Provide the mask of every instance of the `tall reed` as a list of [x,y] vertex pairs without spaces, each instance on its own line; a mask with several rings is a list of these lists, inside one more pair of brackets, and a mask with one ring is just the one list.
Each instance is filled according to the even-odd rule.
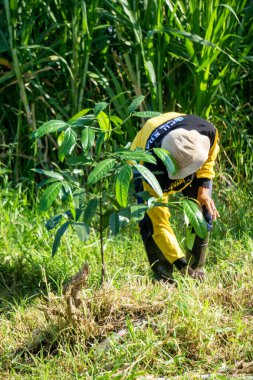
[[[4,0],[0,16],[1,22],[0,45],[0,101],[1,116],[0,153],[2,161],[14,171],[12,178],[18,179],[23,176],[29,176],[29,168],[34,166],[35,148],[29,137],[31,132],[44,121],[53,118],[67,118],[95,102],[111,98],[115,111],[122,119],[126,118],[129,99],[141,94],[145,96],[144,109],[163,112],[171,110],[182,112],[193,112],[210,119],[218,125],[226,151],[232,161],[244,155],[253,142],[249,121],[252,101],[252,56],[253,8],[251,2],[231,0],[222,3],[217,0],[204,1],[188,0],[144,0],[137,2],[133,0],[74,0],[67,4],[64,0],[54,0],[50,2],[16,0],[10,1]],[[41,161],[48,162],[54,153],[55,141],[46,140],[46,144],[38,147]],[[126,131],[121,141],[132,140],[138,126],[126,123]],[[239,164],[239,172],[252,176],[252,169]],[[234,144],[239,137],[243,144]],[[235,146],[234,151],[229,150],[231,144]],[[236,135],[233,130],[236,123]]]

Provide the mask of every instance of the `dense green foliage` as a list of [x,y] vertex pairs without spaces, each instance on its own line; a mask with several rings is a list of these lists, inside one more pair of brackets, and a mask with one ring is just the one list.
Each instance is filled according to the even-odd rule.
[[[145,95],[143,110],[192,112],[209,118],[219,129],[223,146],[222,162],[226,163],[231,176],[252,181],[252,131],[251,127],[252,101],[252,55],[253,9],[251,1],[228,0],[224,2],[216,1],[168,1],[145,0],[141,1],[121,0],[89,0],[74,0],[68,3],[62,0],[47,2],[36,0],[29,2],[22,0],[5,0],[0,11],[0,65],[1,103],[0,136],[1,172],[10,170],[9,177],[17,182],[23,177],[34,179],[30,170],[39,158],[45,169],[49,167],[57,144],[54,138],[48,138],[36,145],[30,136],[43,122],[52,119],[68,120],[71,115],[98,102],[110,100],[119,118],[126,119],[128,112],[128,105],[134,96]],[[138,122],[129,121],[125,125],[124,135],[116,137],[116,142],[131,140],[139,126]]]

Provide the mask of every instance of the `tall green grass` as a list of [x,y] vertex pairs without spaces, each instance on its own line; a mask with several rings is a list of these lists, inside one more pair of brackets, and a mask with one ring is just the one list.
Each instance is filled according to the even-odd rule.
[[[202,2],[166,1],[155,1],[151,0],[143,3],[143,7],[137,7],[135,2],[124,0],[113,2],[105,2],[112,12],[107,13],[105,6],[105,14],[113,26],[119,42],[114,49],[121,54],[118,63],[127,75],[134,88],[136,94],[150,92],[151,107],[160,111],[164,111],[169,108],[181,107],[184,112],[195,112],[202,116],[208,117],[212,109],[214,98],[221,85],[226,86],[227,96],[238,78],[242,74],[241,65],[246,64],[250,60],[249,53],[252,48],[251,43],[248,39],[248,29],[252,28],[245,10],[247,4],[245,0],[239,3],[231,0],[228,4],[222,4],[218,1]],[[233,75],[227,75],[233,66]]]
[[[36,153],[30,135],[40,123],[57,115],[67,118],[79,111],[87,100],[94,98],[86,82],[91,52],[98,47],[93,35],[96,29],[103,32],[104,26],[99,21],[100,16],[97,12],[97,1],[90,2],[87,9],[86,2],[75,1],[68,5],[65,1],[58,1],[47,3],[37,0],[29,3],[22,1],[5,1],[1,16],[2,20],[1,39],[1,63],[3,68],[0,77],[2,104],[1,102],[2,117],[1,124],[5,133],[2,137],[2,151],[3,159],[7,160],[10,156],[13,163],[12,167],[15,171],[14,178],[19,179],[22,175],[29,176],[29,168],[33,167]],[[50,154],[46,145],[45,152],[41,152],[41,160],[48,160]],[[5,146],[12,142],[12,148],[9,152]],[[107,37],[100,36],[100,46]],[[49,147],[53,146],[52,142],[48,141]]]
[[[17,182],[21,178],[31,176],[29,169],[33,167],[37,148],[41,159],[47,167],[57,142],[46,139],[46,145],[34,146],[29,136],[42,122],[52,118],[67,119],[75,113],[101,100],[113,99],[113,106],[123,120],[127,116],[128,99],[141,94],[146,96],[144,109],[164,112],[169,111],[192,112],[212,120],[221,131],[224,148],[229,159],[237,168],[237,174],[252,179],[252,157],[249,152],[252,142],[250,123],[252,98],[252,28],[253,10],[251,2],[231,0],[222,3],[216,0],[206,1],[184,1],[146,0],[140,3],[129,0],[108,0],[72,1],[70,5],[62,0],[46,3],[40,0],[31,1],[4,1],[1,11],[0,58],[1,133],[0,138],[2,161],[14,171],[10,177]],[[140,126],[127,122],[124,140],[131,140]]]

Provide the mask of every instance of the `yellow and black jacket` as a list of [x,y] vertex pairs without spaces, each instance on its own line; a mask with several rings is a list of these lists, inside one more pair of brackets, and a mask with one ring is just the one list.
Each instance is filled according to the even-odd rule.
[[[207,161],[204,164],[197,172],[185,178],[173,180],[169,178],[165,167],[161,160],[156,157],[157,164],[144,163],[146,167],[154,173],[164,193],[163,202],[168,203],[168,195],[182,190],[192,182],[193,178],[197,179],[199,186],[209,187],[209,183],[215,177],[214,168],[215,161],[219,151],[218,140],[218,134],[217,130],[212,124],[201,118],[195,115],[189,115],[172,112],[169,112],[157,117],[149,119],[136,136],[131,146],[132,151],[138,148],[149,150],[152,154],[152,148],[157,147],[161,147],[162,141],[166,134],[175,129],[180,128],[184,128],[190,130],[196,130],[201,134],[207,136],[210,140],[210,149]],[[184,255],[179,245],[169,222],[170,213],[167,207],[154,207],[147,212],[152,222],[153,228],[153,239],[171,264],[178,259],[184,257]],[[148,191],[152,196],[156,196],[152,188],[143,180],[144,190]]]

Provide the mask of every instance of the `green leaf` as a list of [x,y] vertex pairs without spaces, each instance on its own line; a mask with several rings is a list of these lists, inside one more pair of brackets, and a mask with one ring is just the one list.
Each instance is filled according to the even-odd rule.
[[132,171],[130,166],[128,165],[124,165],[126,166],[123,166],[118,175],[116,181],[116,198],[118,202],[122,207],[126,207],[127,206],[128,194],[129,187]]
[[110,131],[111,129],[111,125],[110,120],[107,114],[102,111],[101,111],[97,117],[97,120],[101,130],[104,131]]
[[157,86],[156,81],[157,81],[156,78],[156,72],[155,72],[153,64],[151,60],[147,60],[145,63],[145,67],[147,71],[151,82],[154,88]]
[[79,155],[73,155],[69,157],[68,157],[66,161],[68,165],[74,166],[81,165],[91,165],[93,162],[93,160],[84,156],[83,154]]
[[113,212],[110,216],[109,220],[110,228],[112,232],[112,234],[116,236],[118,234],[120,227],[120,225],[119,216],[117,212]]
[[112,205],[117,209],[121,208],[120,207],[120,206],[116,198],[115,197],[114,193],[113,196],[111,196],[108,194],[106,194],[106,198],[109,200],[110,200],[111,205]]
[[111,123],[112,123],[116,126],[118,126],[118,127],[122,125],[123,121],[122,119],[115,115],[111,116],[110,115],[110,119]]
[[78,222],[79,222],[80,219],[82,214],[83,214],[82,210],[79,208],[75,206],[76,216],[75,221]]
[[85,127],[82,132],[81,138],[82,148],[83,146],[83,151],[85,152],[93,145],[95,138],[95,133],[94,129],[87,127]]
[[74,122],[79,119],[85,115],[90,111],[93,109],[91,108],[86,108],[88,109],[84,109],[80,111],[76,114],[72,116],[69,120],[69,122]]
[[74,229],[79,239],[83,242],[84,242],[88,239],[90,232],[89,226],[85,223],[78,222],[73,224]]
[[131,115],[134,116],[144,118],[149,118],[156,117],[162,115],[160,112],[150,111],[145,111],[141,112],[135,112]]
[[186,31],[177,29],[169,28],[170,29],[164,28],[164,31],[167,32],[171,33],[180,38],[182,35],[184,38],[188,38],[191,41],[204,45],[209,46],[214,48],[218,48],[218,46],[217,46],[210,41],[206,40],[199,36],[200,35],[190,33]]
[[191,251],[193,247],[196,235],[195,233],[192,233],[192,228],[193,227],[189,226],[188,227],[186,230],[186,244],[187,248]]
[[61,239],[64,234],[68,228],[68,227],[70,224],[70,222],[66,221],[57,231],[54,240],[52,250],[52,257],[54,257],[59,247]]
[[162,148],[153,148],[154,153],[158,156],[165,166],[167,168],[168,172],[172,174],[173,175],[176,173],[177,169],[177,165],[174,159],[168,151]]
[[59,173],[53,171],[49,171],[41,169],[36,169],[35,168],[31,169],[31,170],[40,174],[43,174],[51,178],[53,178],[57,180],[62,180],[64,179],[62,175]]
[[156,164],[156,159],[153,155],[146,151],[140,151],[136,150],[138,151],[122,151],[117,153],[117,157],[118,156],[122,159],[127,160],[131,160],[139,162],[147,162],[151,163]]
[[62,193],[65,195],[70,196],[68,195],[72,193],[72,190],[68,182],[66,181],[62,181]]
[[150,170],[143,166],[139,164],[134,164],[134,166],[144,178],[146,181],[153,189],[159,197],[160,199],[163,195],[163,192],[161,188],[159,183],[154,175]]
[[144,216],[146,211],[148,210],[148,206],[142,204],[140,205],[135,205],[130,207],[131,215],[132,218],[137,221],[142,220]]
[[138,108],[145,98],[145,96],[141,96],[143,95],[136,97],[132,102],[128,108],[129,114],[131,114]]
[[90,126],[96,118],[95,115],[88,115],[81,117],[78,119],[69,123],[73,128],[77,128],[81,127]]
[[46,222],[45,226],[48,231],[54,229],[61,220],[63,216],[62,214],[57,214],[52,217]]
[[68,128],[65,132],[63,141],[59,149],[58,154],[59,160],[62,162],[64,159],[66,155],[71,154],[72,149],[73,150],[76,143],[76,139],[77,137],[75,132],[70,128]]
[[185,214],[189,221],[189,222],[194,229],[196,233],[200,238],[204,239],[206,238],[208,233],[207,226],[205,219],[198,205],[193,201],[186,199],[183,202],[183,209]]
[[63,197],[64,199],[66,196],[66,202],[67,200],[70,210],[70,211],[72,215],[74,220],[77,220],[77,211],[75,205],[74,199],[72,191],[72,189],[67,182],[63,182],[62,184],[65,191],[65,193]]
[[120,228],[126,227],[125,226],[130,222],[131,218],[131,212],[130,207],[127,207],[127,208],[119,210],[118,214],[119,216],[119,218]]
[[112,210],[106,210],[102,216],[102,225],[103,229],[107,228],[109,226],[109,222],[110,216],[112,212]]
[[81,137],[81,142],[83,149],[84,153],[88,148],[89,136],[89,132],[90,128],[87,127],[83,129]]
[[94,198],[93,197],[88,203],[85,210],[84,209],[83,217],[83,221],[88,225],[90,225],[92,220],[95,215],[98,204],[98,199]]
[[47,178],[45,179],[40,182],[39,183],[39,184],[35,187],[40,188],[44,186],[49,184],[57,182],[56,181],[56,179],[54,178]]
[[39,210],[42,211],[46,211],[51,206],[53,202],[59,194],[62,186],[62,183],[60,182],[56,182],[49,186],[44,192],[41,198],[39,206]]
[[54,132],[63,130],[67,128],[68,126],[69,125],[65,122],[61,120],[51,120],[45,123],[36,130],[33,135],[34,138],[39,138],[45,135],[45,134],[49,134]]
[[101,152],[102,145],[105,139],[105,133],[100,133],[97,139],[95,147],[95,152],[96,156],[100,156]]
[[142,192],[137,192],[135,195],[141,198],[142,198],[143,201],[147,202],[152,198],[153,198],[149,193],[148,191],[140,191]]
[[98,116],[100,112],[104,110],[109,104],[110,103],[105,102],[99,102],[101,103],[96,103],[94,108],[94,112],[95,116]]
[[63,171],[62,173],[65,178],[70,182],[71,182],[77,186],[78,188],[80,185],[79,181],[76,177],[72,175],[67,171]]
[[64,137],[65,131],[61,131],[57,137],[57,143],[59,147],[60,147],[63,141]]
[[84,189],[79,188],[77,189],[73,192],[74,201],[75,205],[75,206],[78,210],[78,208],[81,209],[83,207],[86,195],[86,193]]
[[96,183],[105,176],[106,176],[113,167],[115,165],[116,161],[115,159],[106,159],[97,164],[97,165],[89,175],[87,180],[87,184],[92,185]]

